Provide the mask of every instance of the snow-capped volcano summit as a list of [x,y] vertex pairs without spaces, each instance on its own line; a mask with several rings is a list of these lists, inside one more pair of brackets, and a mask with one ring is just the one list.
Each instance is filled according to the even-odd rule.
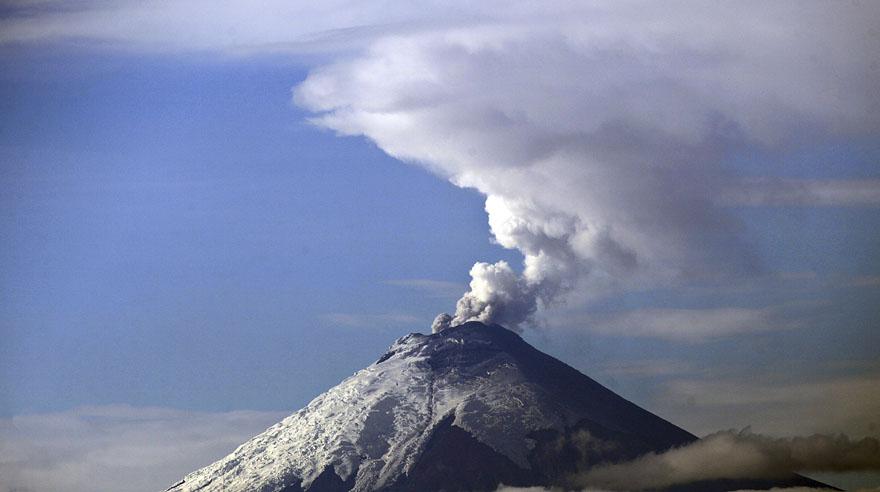
[[[531,347],[516,334],[500,326],[470,322],[429,335],[411,334],[400,338],[377,361],[313,400],[305,407],[244,444],[228,456],[185,477],[168,491],[256,491],[269,492],[358,490],[494,490],[499,485],[567,485],[569,476],[591,464],[631,459],[650,451],[661,451],[697,440],[693,435],[623,399],[575,369]],[[763,484],[748,482],[753,487]]]

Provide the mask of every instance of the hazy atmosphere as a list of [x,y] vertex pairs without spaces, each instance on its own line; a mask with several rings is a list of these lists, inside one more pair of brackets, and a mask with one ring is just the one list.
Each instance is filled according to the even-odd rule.
[[[880,232],[880,2],[347,2],[168,2],[13,0],[0,9],[0,491],[162,490],[184,474],[214,461],[380,356],[397,337],[474,320],[500,324],[635,403],[705,439],[694,445],[583,476],[583,487],[640,488],[618,477],[651,477],[652,469],[760,451],[777,468],[807,470],[841,488],[880,488]],[[672,480],[692,480],[691,469],[678,469]]]

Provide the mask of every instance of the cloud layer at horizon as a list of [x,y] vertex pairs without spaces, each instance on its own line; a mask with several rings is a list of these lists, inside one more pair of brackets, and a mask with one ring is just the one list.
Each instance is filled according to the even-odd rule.
[[708,480],[754,478],[778,479],[790,477],[793,472],[826,472],[873,471],[880,470],[880,442],[874,438],[851,439],[844,435],[815,435],[804,437],[774,438],[746,431],[724,431],[711,434],[692,444],[660,453],[650,453],[628,462],[594,466],[576,479],[585,486],[614,490],[638,490],[660,488]]
[[0,419],[0,490],[42,492],[63,490],[71,492],[101,490],[128,491],[161,490],[186,474],[227,454],[243,442],[286,416],[283,412],[238,411],[211,413],[152,407],[133,407],[126,404],[77,408],[57,413],[23,415]]
[[[682,27],[675,19],[689,4],[672,2],[661,11],[638,4],[547,5],[548,15],[523,6],[501,8],[492,2],[443,9],[432,2],[413,3],[400,10],[338,2],[291,8],[289,2],[262,2],[258,7],[214,9],[209,3],[85,1],[67,5],[42,1],[11,4],[27,13],[0,19],[0,45],[15,48],[24,44],[74,40],[92,49],[230,56],[296,53],[321,59],[308,84],[330,90],[310,97],[328,127],[347,134],[366,135],[390,153],[486,194],[490,225],[498,243],[526,254],[526,276],[515,262],[478,263],[464,313],[525,327],[534,311],[572,294],[586,300],[612,292],[672,285],[686,278],[700,285],[740,281],[736,276],[763,276],[767,266],[746,239],[735,207],[875,207],[880,188],[877,180],[834,175],[837,162],[830,161],[813,177],[740,176],[726,167],[725,156],[750,147],[783,153],[809,139],[877,137],[877,120],[876,69],[877,38],[869,33],[878,16],[874,4],[803,3],[745,3],[735,10],[696,8],[692,25]],[[664,385],[667,401],[657,408],[691,430],[703,431],[752,422],[787,433],[812,432],[817,428],[863,432],[876,420],[876,377],[832,378],[802,383],[754,382],[755,373],[739,372],[726,379],[679,373]],[[729,350],[733,340],[810,326],[826,329],[831,336],[810,338],[831,347],[840,340],[870,345],[873,321],[856,320],[863,328],[811,320],[812,309],[792,309],[788,299],[762,298],[758,301],[719,294],[717,303],[629,304],[611,313],[592,313],[571,326],[592,324],[595,333],[653,338],[642,346],[668,341],[685,343],[692,354],[727,357],[756,371],[755,360]],[[322,319],[346,326],[385,325],[400,327],[416,320],[410,313],[380,310],[329,312]],[[814,366],[819,356],[788,347],[776,355],[790,374]],[[456,283],[412,279],[388,282],[443,299]],[[868,271],[847,281],[861,288],[877,288],[876,272]],[[691,345],[722,340],[728,345]],[[746,18],[750,8],[763,14]]]
[[[224,456],[240,444],[284,417],[285,413],[244,411],[216,413],[192,412],[171,409],[114,405],[79,408],[59,413],[26,415],[0,419],[0,489],[38,492],[52,490],[80,491],[93,490],[158,490],[197,468]],[[725,431],[712,434],[697,443],[659,454],[649,454],[628,462],[596,467],[577,479],[588,489],[629,490],[651,485],[685,483],[696,480],[746,476],[782,477],[791,469],[836,471],[877,470],[880,465],[880,449],[875,438],[851,439],[843,435],[815,435],[804,437],[775,438],[746,431]]]

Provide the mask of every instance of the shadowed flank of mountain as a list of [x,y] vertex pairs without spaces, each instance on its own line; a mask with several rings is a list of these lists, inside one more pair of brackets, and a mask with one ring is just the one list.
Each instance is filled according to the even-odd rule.
[[[630,461],[649,452],[659,453],[698,441],[697,437],[619,396],[573,368],[527,344],[520,336],[498,325],[470,322],[429,335],[411,334],[397,340],[383,356],[272,428],[248,441],[225,458],[191,474],[170,490],[176,492],[339,492],[353,490],[420,491],[494,491],[499,485],[583,488],[582,474],[598,465]],[[793,474],[781,480],[717,480],[672,487],[668,491],[718,491],[798,486],[823,487],[821,483]]]
[[392,491],[466,490],[470,491],[494,490],[502,483],[514,486],[525,486],[541,480],[533,471],[522,469],[508,458],[496,452],[488,446],[480,442],[467,432],[452,424],[453,418],[447,416],[435,430],[422,453],[421,457],[410,473],[398,483],[388,488]]

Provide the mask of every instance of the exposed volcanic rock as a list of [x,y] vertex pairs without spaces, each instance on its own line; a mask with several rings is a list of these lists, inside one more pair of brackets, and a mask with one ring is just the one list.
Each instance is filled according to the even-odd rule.
[[[697,437],[622,398],[580,372],[530,346],[517,335],[501,326],[470,322],[429,335],[411,334],[398,339],[379,360],[315,399],[305,407],[239,447],[231,455],[189,475],[167,490],[176,492],[205,491],[369,491],[494,490],[499,485],[570,485],[571,474],[599,463],[628,460],[650,451],[662,451],[696,441]],[[793,474],[784,481],[752,480],[692,484],[675,490],[724,490],[802,485],[813,486],[817,483]]]

